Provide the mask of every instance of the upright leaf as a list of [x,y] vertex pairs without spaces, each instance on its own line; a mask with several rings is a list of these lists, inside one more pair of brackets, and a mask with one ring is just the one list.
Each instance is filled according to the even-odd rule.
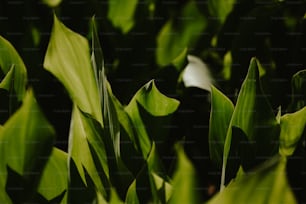
[[134,25],[134,14],[137,6],[138,0],[122,1],[124,0],[109,0],[107,18],[112,22],[113,26],[121,30],[121,32],[125,34],[131,30]]
[[[24,63],[12,45],[5,39],[1,36],[0,37],[0,69],[1,67],[3,74],[7,74],[11,71],[10,76],[11,80],[14,79],[13,82],[13,86],[12,86],[17,96],[17,98],[20,102],[22,100],[24,96],[26,91],[27,77],[26,67],[25,67]],[[13,71],[11,68],[14,67]]]
[[288,114],[286,114],[281,117],[280,124],[281,131],[280,132],[280,142],[279,153],[284,156],[290,156],[293,154],[296,147],[303,133],[306,129],[306,107],[304,107],[304,108],[294,113]]
[[26,94],[21,108],[5,123],[0,133],[0,150],[1,154],[0,169],[0,193],[1,203],[7,203],[7,196],[3,195],[5,183],[7,179],[7,166],[20,175],[29,185],[21,192],[25,203],[31,194],[35,192],[44,167],[51,152],[55,133],[54,129],[48,122],[42,113],[35,99],[32,91],[30,90]]
[[200,203],[199,198],[199,196],[196,190],[197,186],[197,179],[195,170],[192,165],[192,164],[187,157],[184,152],[182,147],[178,146],[177,150],[178,158],[178,162],[176,170],[174,176],[172,184],[173,188],[172,189],[172,195],[169,202],[170,204],[183,203],[194,203],[192,204]]
[[233,181],[221,192],[213,197],[207,204],[231,203],[235,203],[239,204],[250,203],[262,204],[269,203],[288,203],[292,204],[297,203],[294,196],[292,191],[288,183],[286,175],[286,158],[274,158],[257,170],[251,173],[243,175],[239,178]]
[[209,128],[209,146],[210,156],[212,160],[216,162],[220,167],[222,164],[224,145],[225,140],[230,121],[234,110],[234,106],[232,102],[221,92],[213,86],[211,88],[211,108]]
[[168,65],[187,48],[194,46],[194,44],[201,35],[207,24],[206,20],[199,10],[197,6],[195,1],[189,1],[184,7],[179,15],[176,19],[170,19],[162,28],[157,38],[157,44],[156,55],[157,63],[162,66]]
[[91,66],[88,41],[82,36],[70,30],[61,23],[54,14],[54,22],[50,40],[44,62],[44,68],[49,71],[58,78],[65,87],[73,100],[82,111],[91,115],[102,124],[102,117],[98,89],[95,79],[95,75]]
[[292,78],[292,101],[289,108],[291,112],[292,111],[296,111],[306,106],[306,92],[305,94],[306,86],[306,70],[304,70],[297,72]]
[[279,125],[269,104],[261,89],[260,81],[259,80],[258,61],[254,58],[252,58],[250,64],[247,76],[242,85],[231,120],[227,134],[224,147],[224,153],[222,170],[221,189],[225,181],[226,166],[231,149],[232,133],[232,126],[235,126],[241,129],[246,135],[249,141],[255,143],[255,158],[250,155],[249,160],[255,162],[252,164],[256,165],[264,159],[271,156],[276,153],[278,149]]

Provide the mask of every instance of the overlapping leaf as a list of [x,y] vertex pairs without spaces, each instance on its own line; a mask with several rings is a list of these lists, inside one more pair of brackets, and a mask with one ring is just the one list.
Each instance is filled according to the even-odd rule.
[[[0,37],[0,68],[2,69],[3,73],[7,75],[7,77],[3,80],[6,80],[5,84],[10,84],[10,80],[13,84],[8,87],[13,87],[13,89],[17,95],[17,99],[20,101],[22,100],[25,94],[27,81],[27,75],[26,68],[23,61],[22,60],[15,49],[14,48],[8,41],[1,36]],[[1,82],[1,88],[9,88]]]
[[46,163],[48,158],[51,153],[53,140],[55,135],[55,131],[43,115],[35,99],[32,91],[31,90],[27,92],[21,107],[5,124],[0,134],[0,149],[2,158],[0,162],[0,193],[1,203],[9,203],[8,197],[4,194],[5,190],[4,190],[7,174],[7,166],[20,175],[29,185],[22,195],[24,199],[27,199],[28,193],[34,193],[36,190],[38,180],[41,176],[41,172]]
[[44,62],[44,68],[51,72],[57,78],[58,78],[68,91],[72,99],[82,111],[91,115],[102,124],[102,116],[99,95],[94,73],[91,64],[90,59],[88,42],[85,38],[69,29],[62,24],[54,14],[54,22],[50,40]]

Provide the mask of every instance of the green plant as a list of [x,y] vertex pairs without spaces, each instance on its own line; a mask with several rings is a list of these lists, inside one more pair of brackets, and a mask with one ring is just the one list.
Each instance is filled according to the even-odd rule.
[[[0,203],[22,203],[26,202],[47,203],[142,203],[146,202],[163,203],[198,203],[203,202],[201,195],[197,190],[197,173],[190,160],[186,157],[182,143],[169,147],[165,146],[169,131],[166,127],[170,124],[171,117],[178,107],[179,102],[160,93],[156,87],[154,81],[150,81],[139,90],[127,106],[123,106],[113,94],[105,74],[104,62],[95,24],[93,19],[91,55],[88,40],[64,26],[54,14],[54,23],[50,40],[43,66],[54,75],[65,87],[73,102],[68,152],[64,152],[53,146],[55,131],[42,113],[37,103],[32,89],[26,86],[27,77],[25,66],[14,48],[4,38],[0,38],[1,53],[0,64],[5,77],[1,82],[0,86],[13,96],[10,106],[16,110],[0,129],[0,145],[1,153],[0,170],[1,174],[0,193]],[[305,92],[305,71],[298,72],[293,78],[293,93],[300,94],[300,98],[293,97],[291,109],[297,112],[281,115],[280,111],[275,115],[262,91],[259,74],[259,61],[253,58],[235,105],[216,88],[212,87],[209,143],[211,159],[222,169],[221,182],[221,191],[211,199],[208,203],[243,203],[252,201],[258,203],[277,202],[293,203],[297,202],[286,175],[288,161],[303,145],[305,138],[303,134],[306,123]],[[176,149],[177,165],[173,174],[167,169],[162,161],[163,151],[168,148]]]

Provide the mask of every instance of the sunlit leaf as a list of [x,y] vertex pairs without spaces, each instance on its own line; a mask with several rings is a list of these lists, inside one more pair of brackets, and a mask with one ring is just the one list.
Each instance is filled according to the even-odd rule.
[[[53,199],[57,196],[66,191],[67,191],[68,183],[68,172],[67,153],[60,150],[56,148],[53,148],[52,153],[47,163],[40,180],[38,188],[38,192],[48,200],[52,200]],[[65,197],[62,202],[60,203],[65,203]]]
[[274,158],[267,163],[262,165],[262,167],[255,171],[251,173],[243,175],[241,177],[234,180],[221,192],[216,195],[208,202],[209,204],[232,203],[242,204],[247,203],[265,204],[268,203],[281,203],[285,204],[288,203],[292,204],[297,203],[294,196],[292,191],[288,183],[286,175],[286,158]]
[[213,86],[211,88],[211,106],[209,134],[209,147],[210,155],[211,159],[215,161],[220,167],[222,164],[224,145],[225,140],[230,121],[234,110],[234,105],[223,93]]
[[134,25],[134,15],[138,1],[139,0],[131,0],[127,1],[121,0],[109,0],[107,18],[112,22],[113,26],[121,30],[124,34],[130,31]]
[[200,203],[199,196],[196,189],[197,187],[197,178],[195,170],[191,163],[185,154],[183,149],[181,145],[177,147],[178,158],[178,162],[176,170],[174,176],[172,184],[172,195],[169,202],[170,204],[183,203],[194,203],[192,204]]
[[130,186],[127,192],[127,194],[125,202],[131,204],[140,204],[136,190],[136,180],[134,180]]
[[[15,49],[14,48],[8,41],[1,36],[0,37],[0,69],[1,67],[3,73],[6,74],[10,74],[9,78],[12,80],[14,77],[13,84],[13,88],[15,92],[17,94],[17,98],[20,102],[22,100],[25,94],[26,87],[27,81],[27,75],[26,68],[22,60]],[[13,73],[8,73],[10,72],[10,69]],[[14,67],[13,71],[12,67]]]
[[[74,106],[72,113],[71,126],[69,138],[69,145],[68,150],[69,158],[72,158],[75,162],[75,164],[83,181],[83,183],[87,184],[83,168],[87,171],[90,177],[93,181],[97,189],[106,197],[106,192],[105,188],[108,184],[109,175],[109,171],[106,152],[105,148],[104,143],[101,138],[103,132],[98,122],[83,113],[79,110],[77,106]],[[97,163],[95,163],[93,154],[90,150],[94,151],[97,158]],[[102,168],[102,172],[97,172],[98,165]]]
[[258,62],[255,58],[252,58],[247,76],[242,85],[231,120],[227,134],[224,147],[224,154],[222,172],[222,182],[224,185],[225,179],[226,167],[229,154],[231,150],[232,132],[232,126],[235,126],[241,129],[245,134],[250,142],[255,143],[255,158],[250,154],[249,160],[254,162],[253,165],[259,164],[263,160],[277,153],[278,147],[278,140],[280,128],[272,110],[267,100],[262,91],[259,79]]
[[[32,91],[31,90],[27,92],[21,107],[4,125],[0,134],[0,150],[2,158],[0,162],[0,193],[1,203],[6,203],[7,196],[3,195],[7,174],[7,166],[21,176],[25,181],[29,183],[28,189],[23,193],[33,193],[36,189],[42,170],[46,163],[48,158],[51,153],[55,132],[42,113],[35,99]],[[23,195],[25,199],[29,195]]]
[[3,80],[1,81],[0,86],[1,89],[4,89],[10,92],[13,86],[14,70],[14,65],[12,65],[12,66],[5,76]]
[[58,78],[68,91],[72,99],[82,111],[91,115],[102,124],[102,116],[100,104],[100,101],[97,84],[96,84],[94,72],[91,66],[90,58],[90,54],[88,42],[84,37],[70,30],[61,23],[54,14],[54,22],[50,40],[44,62],[44,68],[49,71]]
[[200,36],[207,24],[206,20],[200,12],[197,6],[195,1],[189,1],[184,7],[179,15],[176,19],[170,19],[162,28],[157,38],[157,48],[156,52],[157,62],[159,65],[164,66],[170,64],[176,57],[180,55],[185,48],[191,48]]
[[[133,98],[129,104],[125,109],[129,115],[131,119],[137,135],[137,142],[144,158],[147,158],[151,150],[151,144],[152,146],[151,138],[161,141],[165,138],[165,132],[170,131],[160,126],[156,126],[152,127],[154,120],[154,118],[162,117],[171,115],[178,107],[179,103],[176,99],[169,98],[159,92],[155,85],[154,81],[150,81],[145,85],[135,94]],[[146,130],[151,126],[151,131]],[[163,123],[163,125],[167,125],[167,123]],[[157,132],[158,135],[153,133]],[[145,116],[144,114],[149,114]]]
[[286,114],[281,117],[280,124],[281,129],[280,136],[280,144],[279,151],[281,155],[286,156],[291,156],[293,153],[301,137],[306,126],[306,107],[304,107],[304,108],[294,113],[288,114]]
[[154,182],[156,187],[159,192],[160,198],[161,196],[162,200],[163,198],[165,203],[169,201],[171,197],[172,193],[172,189],[173,189],[170,183],[166,181],[166,180],[162,178],[158,175],[153,172],[152,174]]

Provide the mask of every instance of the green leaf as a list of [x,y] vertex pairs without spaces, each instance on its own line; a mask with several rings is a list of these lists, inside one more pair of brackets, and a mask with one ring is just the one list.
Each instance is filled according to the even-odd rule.
[[125,203],[134,204],[140,204],[137,193],[136,188],[136,181],[137,183],[136,179],[135,179],[130,186],[127,192],[127,194],[126,198]]
[[0,86],[1,89],[4,89],[10,92],[12,88],[13,87],[14,87],[13,83],[11,82],[13,82],[14,74],[14,65],[12,65],[12,66],[5,76],[3,80],[1,81]]
[[213,86],[211,88],[211,108],[209,128],[209,147],[210,155],[211,159],[215,161],[217,165],[221,166],[223,157],[224,144],[227,132],[234,109],[234,105],[223,93]]
[[267,158],[277,153],[278,147],[278,140],[280,128],[272,110],[267,100],[262,91],[259,79],[258,62],[255,58],[252,58],[250,64],[248,73],[242,85],[231,120],[227,134],[224,147],[224,152],[221,183],[222,182],[221,189],[225,181],[225,177],[227,161],[231,150],[232,132],[232,126],[235,126],[241,129],[246,135],[250,143],[255,143],[255,145],[255,158],[250,155],[254,155],[254,153],[250,154],[249,161],[253,161],[254,166],[262,161],[262,158]]
[[199,10],[197,6],[195,1],[189,1],[184,7],[181,12],[176,19],[170,19],[162,28],[157,38],[157,45],[156,56],[158,65],[163,66],[168,65],[187,48],[191,48],[199,38],[204,29],[206,28],[207,24],[206,20]]
[[[68,156],[67,153],[59,149],[55,148],[54,147],[44,170],[38,186],[38,191],[42,196],[48,200],[51,200],[67,190],[68,184],[68,171],[67,160]],[[65,197],[61,203],[65,203],[66,202]]]
[[281,117],[280,124],[281,129],[280,134],[280,142],[279,153],[284,156],[291,156],[293,153],[305,129],[306,125],[306,107],[304,107],[304,108],[294,113],[288,114],[286,114]]
[[56,7],[62,2],[62,1],[63,0],[42,0],[42,2],[50,7],[53,7],[51,8]]
[[7,173],[7,166],[23,177],[25,181],[29,183],[24,196],[26,199],[28,193],[33,193],[36,189],[40,176],[49,156],[51,153],[53,141],[55,136],[55,132],[52,126],[48,122],[42,113],[34,97],[33,93],[30,89],[25,96],[23,103],[20,109],[12,116],[9,119],[4,125],[0,134],[0,150],[1,154],[0,169],[0,193],[1,203],[7,203],[7,196],[3,194]]
[[171,184],[166,181],[166,180],[162,178],[158,175],[155,173],[153,172],[151,173],[157,190],[159,191],[159,195],[162,195],[159,197],[163,198],[164,203],[166,203],[170,200],[172,193],[173,188],[172,188]]
[[292,77],[292,101],[290,105],[289,109],[293,111],[296,111],[306,106],[306,92],[305,94],[306,86],[306,70],[302,70],[298,72]]
[[[108,187],[109,171],[106,151],[105,148],[104,143],[101,138],[103,131],[100,126],[98,122],[81,112],[78,107],[74,105],[72,112],[71,126],[69,138],[69,144],[68,149],[69,159],[71,158],[74,160],[76,167],[79,172],[80,176],[85,184],[87,184],[85,176],[85,172],[83,168],[87,171],[90,177],[93,181],[97,189],[101,192],[105,198],[107,194],[105,187]],[[96,164],[93,158],[95,158],[92,151],[94,151],[97,158]],[[97,169],[99,166],[102,168],[102,172],[98,173]]]
[[233,9],[236,2],[236,0],[208,0],[208,7],[211,14],[215,17],[217,17],[220,23],[223,24],[226,19],[228,15]]
[[[9,74],[8,79],[13,79],[14,78],[13,82],[14,82],[12,87],[17,95],[17,99],[20,101],[22,100],[26,92],[27,76],[26,68],[22,60],[15,49],[14,48],[8,41],[1,36],[0,37],[0,67],[5,75]],[[9,73],[10,71],[14,73]],[[12,67],[14,67],[13,71]],[[3,86],[5,85],[0,85]]]
[[174,176],[172,184],[172,195],[170,199],[169,204],[186,203],[194,203],[192,204],[200,203],[199,198],[199,196],[196,190],[197,184],[197,178],[195,170],[191,163],[185,154],[183,149],[182,146],[177,146],[178,162],[176,170]]
[[97,84],[96,84],[94,72],[91,65],[89,51],[88,41],[82,36],[70,30],[61,23],[54,14],[54,22],[50,40],[44,62],[44,68],[52,73],[64,85],[72,99],[82,111],[91,115],[102,124],[102,116],[100,104],[100,101]]
[[138,2],[138,0],[131,0],[127,1],[121,0],[109,0],[108,8],[108,12],[107,16],[108,20],[110,20],[114,27],[120,29],[123,34],[125,34],[131,30],[134,25],[134,15]]
[[[179,102],[160,93],[156,87],[154,81],[150,81],[145,85],[136,93],[131,101],[125,109],[132,121],[134,127],[136,131],[137,139],[139,141],[135,142],[141,146],[137,148],[141,150],[144,160],[147,158],[151,150],[152,144],[152,139],[159,141],[164,141],[165,137],[168,130],[162,126],[164,126],[168,124],[163,122],[161,126],[156,123],[161,120],[153,120],[156,119],[163,119],[160,117],[166,117],[171,115],[178,108]],[[148,131],[149,127],[152,131]],[[143,115],[146,114],[146,116]]]
[[264,164],[257,170],[248,174],[243,175],[239,178],[231,182],[224,190],[213,197],[207,204],[231,203],[235,203],[239,204],[250,203],[262,204],[271,203],[288,203],[292,204],[297,203],[294,196],[292,191],[288,183],[286,175],[286,158],[272,158],[271,160]]

